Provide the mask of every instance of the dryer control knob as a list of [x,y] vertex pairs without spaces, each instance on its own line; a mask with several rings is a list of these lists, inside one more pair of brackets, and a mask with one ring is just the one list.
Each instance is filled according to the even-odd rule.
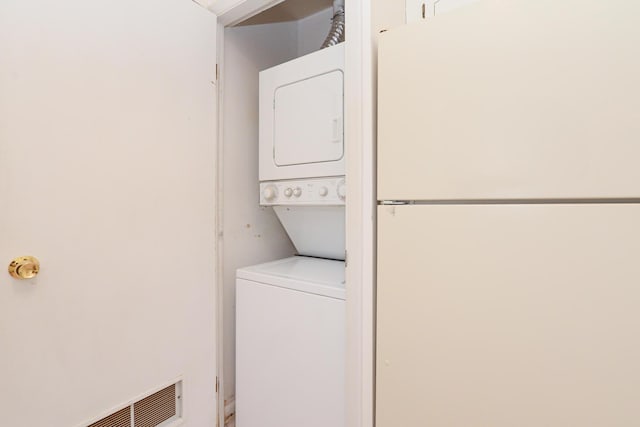
[[292,196],[293,192],[294,191],[290,188],[286,188],[284,191],[284,195],[288,198]]
[[293,191],[293,195],[296,197],[300,197],[302,193],[302,189],[299,187],[298,187]]
[[346,196],[346,185],[344,181],[342,181],[338,184],[337,191],[338,195],[341,200],[345,200]]
[[263,195],[265,200],[270,201],[274,200],[277,196],[277,188],[274,186],[266,186],[263,191]]
[[318,192],[320,196],[324,197],[328,195],[328,191],[327,187],[324,186],[320,188]]

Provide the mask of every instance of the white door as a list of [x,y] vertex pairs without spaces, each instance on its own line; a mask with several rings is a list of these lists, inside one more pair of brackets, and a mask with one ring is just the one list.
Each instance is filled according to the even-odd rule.
[[377,366],[377,426],[467,427],[471,426],[518,427],[627,427],[638,423],[638,385],[640,381],[640,343],[637,338],[640,325],[640,223],[640,204],[539,205],[383,206],[379,207]]
[[[20,0],[0,1],[0,264],[0,389],[1,425],[16,427],[69,427],[85,425],[175,381],[183,380],[183,415],[191,426],[215,426],[216,414],[215,376],[214,199],[216,17],[189,0],[142,0],[29,2]],[[40,275],[30,280],[15,280],[6,273],[10,260],[21,255],[34,255],[41,263]]]

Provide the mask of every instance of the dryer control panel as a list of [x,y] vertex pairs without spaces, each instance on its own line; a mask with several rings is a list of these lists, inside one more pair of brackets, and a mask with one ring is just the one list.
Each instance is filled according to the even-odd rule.
[[260,204],[264,206],[283,205],[344,205],[346,197],[346,186],[344,176],[336,177],[310,179],[269,181],[260,182]]

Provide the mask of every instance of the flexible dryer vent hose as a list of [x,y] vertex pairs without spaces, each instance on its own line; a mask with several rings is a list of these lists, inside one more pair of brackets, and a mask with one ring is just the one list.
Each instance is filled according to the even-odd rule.
[[333,11],[333,16],[332,23],[330,31],[322,45],[321,49],[333,46],[345,40],[345,17],[344,0],[334,0]]

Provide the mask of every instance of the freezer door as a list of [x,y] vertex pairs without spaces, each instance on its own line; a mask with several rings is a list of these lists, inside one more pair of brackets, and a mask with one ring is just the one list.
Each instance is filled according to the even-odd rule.
[[637,425],[640,376],[640,261],[640,205],[457,205],[379,207],[377,366],[377,427],[417,426],[444,427],[490,426],[495,427],[626,427]]
[[487,199],[640,198],[640,56],[637,49],[640,44],[640,3],[626,0],[509,0],[484,0],[421,23],[412,24],[380,34],[379,51],[379,200]]

